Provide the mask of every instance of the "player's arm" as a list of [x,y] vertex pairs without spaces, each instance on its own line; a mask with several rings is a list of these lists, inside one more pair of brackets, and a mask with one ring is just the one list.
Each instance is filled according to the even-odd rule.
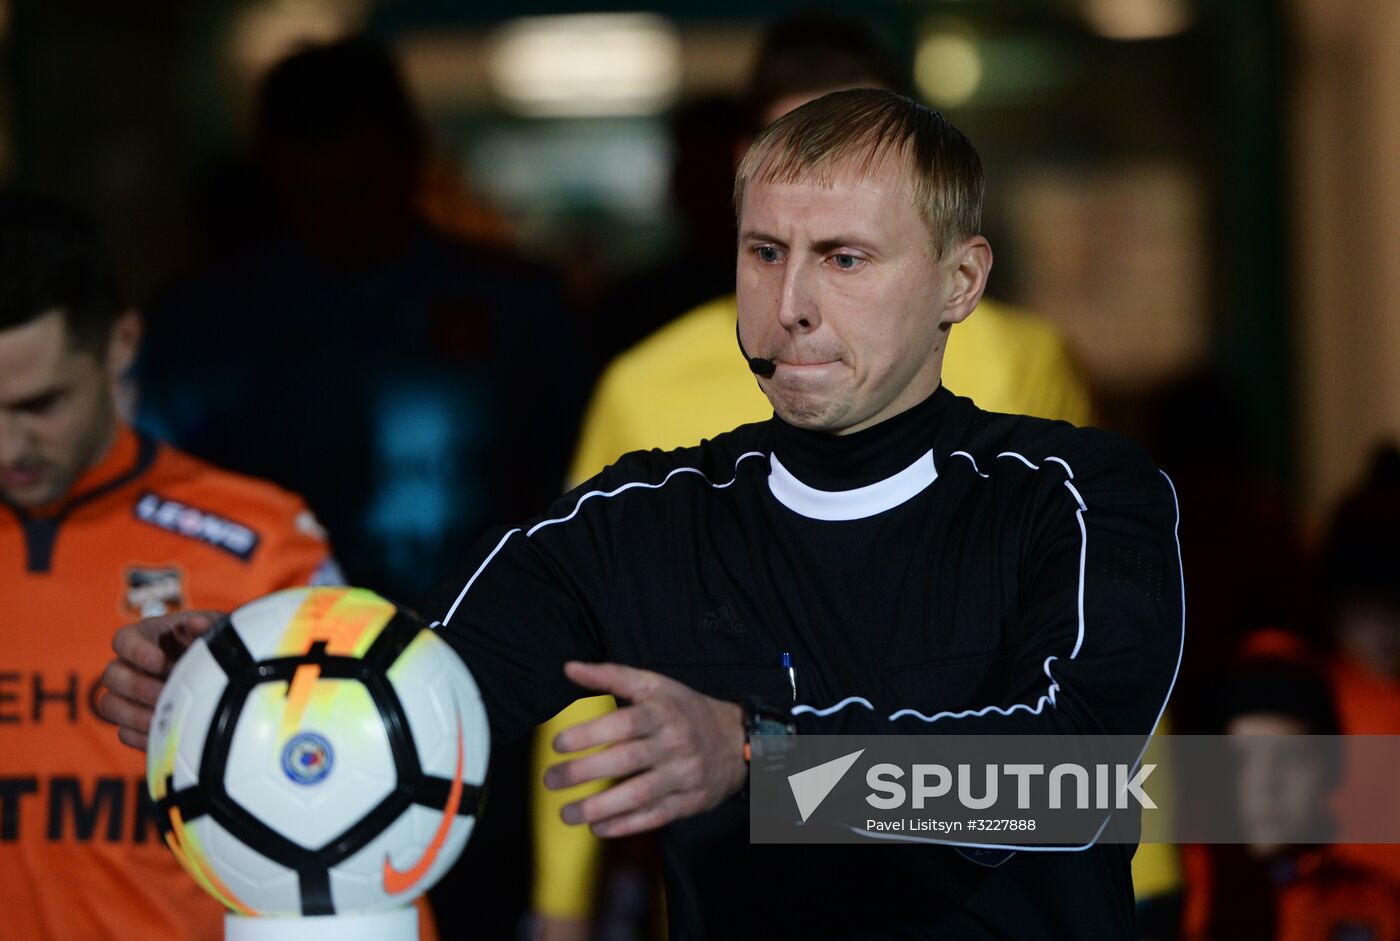
[[626,492],[640,480],[664,478],[667,468],[647,468],[648,455],[634,455],[559,500],[547,515],[521,527],[494,533],[479,544],[475,561],[422,608],[441,621],[440,631],[455,647],[478,680],[496,741],[508,741],[532,729],[587,691],[610,693],[630,702],[626,707],[560,733],[554,740],[559,751],[573,752],[606,745],[602,751],[550,769],[545,783],[554,790],[585,781],[627,776],[627,780],[563,808],[566,822],[591,824],[599,835],[618,836],[653,828],[713,806],[742,786],[745,776],[741,711],[737,704],[709,698],[661,674],[601,661],[607,659],[610,632],[636,628],[611,622],[608,600],[624,587],[613,585],[614,559],[626,528]]
[[[593,696],[575,701],[535,731],[530,775],[532,839],[536,862],[531,901],[536,930],[540,938],[588,937],[595,906],[596,885],[602,860],[603,842],[586,828],[566,825],[561,817],[564,806],[607,787],[606,778],[563,790],[552,790],[544,785],[545,770],[566,758],[554,748],[554,739],[564,730],[616,710],[616,704],[610,696]],[[568,473],[568,487],[573,487],[596,475],[630,449],[620,443],[628,400],[617,393],[619,367],[616,361],[605,370],[588,403]]]
[[587,545],[596,536],[585,523],[567,535],[578,544],[562,545],[559,539],[543,540],[529,534],[533,524],[487,533],[473,551],[471,561],[418,606],[463,659],[478,682],[490,722],[493,743],[517,740],[582,694],[564,674],[563,665],[569,659],[598,660],[601,649],[600,613],[607,590],[607,551],[594,559],[587,558]]

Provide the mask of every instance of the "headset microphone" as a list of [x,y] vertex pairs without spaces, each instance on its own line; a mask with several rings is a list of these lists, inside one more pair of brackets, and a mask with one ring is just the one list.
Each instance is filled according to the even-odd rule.
[[763,378],[771,378],[776,370],[776,364],[773,360],[749,356],[744,346],[736,322],[736,338],[740,350],[747,362],[748,366],[753,373]]

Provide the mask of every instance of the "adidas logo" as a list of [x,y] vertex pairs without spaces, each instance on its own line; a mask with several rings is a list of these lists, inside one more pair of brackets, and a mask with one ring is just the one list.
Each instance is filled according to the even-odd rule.
[[722,633],[735,634],[744,632],[744,626],[735,615],[727,604],[703,614],[699,621],[699,630]]

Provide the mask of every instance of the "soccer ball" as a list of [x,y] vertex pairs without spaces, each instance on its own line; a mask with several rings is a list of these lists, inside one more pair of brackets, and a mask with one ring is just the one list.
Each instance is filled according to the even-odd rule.
[[241,607],[195,642],[176,664],[156,705],[148,748],[148,785],[164,840],[185,869],[229,910],[246,915],[324,915],[374,911],[404,906],[436,882],[458,857],[470,833],[481,798],[489,751],[488,727],[478,688],[454,650],[415,615],[364,589],[303,588],[277,592]]

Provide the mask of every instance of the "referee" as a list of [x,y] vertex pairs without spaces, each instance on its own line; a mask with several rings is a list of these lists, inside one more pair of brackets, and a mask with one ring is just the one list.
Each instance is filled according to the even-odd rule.
[[[775,415],[687,449],[630,453],[530,522],[485,536],[463,573],[422,606],[465,659],[482,689],[494,736],[515,739],[587,690],[614,694],[629,706],[559,733],[560,752],[610,746],[548,770],[548,787],[616,777],[620,783],[565,807],[564,817],[608,838],[662,827],[671,938],[1134,938],[1130,845],[1002,855],[981,863],[941,846],[752,846],[747,840],[745,728],[764,712],[797,733],[1006,733],[1151,735],[1172,688],[1184,638],[1175,495],[1169,482],[1136,446],[1102,431],[984,411],[940,384],[941,363],[953,326],[974,312],[993,263],[979,228],[983,181],[977,151],[943,116],[890,91],[854,90],[829,94],[781,118],[756,139],[737,172],[739,341]],[[120,631],[101,709],[128,743],[143,745],[158,678],[169,666],[158,642],[181,622],[167,617]]]

